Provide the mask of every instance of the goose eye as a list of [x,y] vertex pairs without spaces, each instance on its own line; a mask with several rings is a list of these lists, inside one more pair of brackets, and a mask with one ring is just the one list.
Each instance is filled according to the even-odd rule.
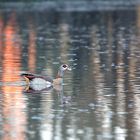
[[68,66],[66,65],[64,65],[61,67],[65,68]]

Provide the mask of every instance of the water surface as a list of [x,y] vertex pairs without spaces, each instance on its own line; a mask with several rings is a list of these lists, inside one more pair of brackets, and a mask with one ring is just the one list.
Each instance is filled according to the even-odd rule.
[[[140,112],[139,106],[140,100],[140,42],[140,22],[139,7],[135,10],[129,10],[98,12],[50,12],[46,11],[40,12],[1,12],[0,17],[0,93],[0,140],[27,140],[25,139],[33,140],[86,140],[110,140],[117,139],[121,140],[128,139],[139,140],[140,120],[139,116]],[[34,92],[27,92],[26,87],[23,83],[23,79],[19,76],[22,71],[28,71],[39,74],[46,73],[52,77],[56,76],[58,67],[63,63],[66,63],[72,66],[73,70],[65,74],[64,81],[64,85],[53,89]]]

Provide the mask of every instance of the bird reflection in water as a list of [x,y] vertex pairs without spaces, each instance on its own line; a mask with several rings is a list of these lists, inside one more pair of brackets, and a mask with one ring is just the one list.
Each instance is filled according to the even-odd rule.
[[24,94],[33,94],[48,93],[48,95],[51,91],[51,94],[53,90],[57,93],[58,97],[58,99],[60,103],[62,106],[65,105],[70,105],[71,99],[72,99],[71,96],[66,96],[64,95],[64,91],[63,84],[59,84],[61,85],[56,85],[49,87],[38,90],[36,90],[32,87],[28,86],[26,86],[24,90],[23,89]]
[[62,104],[66,104],[70,102],[71,98],[72,97],[65,97],[63,94],[63,82],[64,72],[68,70],[69,71],[71,71],[71,69],[67,64],[63,64],[63,66],[62,64],[58,70],[58,73],[55,79],[53,79],[45,75],[39,75],[28,73],[22,73],[21,75],[24,79],[26,82],[26,86],[24,90],[24,93],[44,93],[44,92],[46,93],[52,91],[54,89],[57,93],[60,99],[61,103]]

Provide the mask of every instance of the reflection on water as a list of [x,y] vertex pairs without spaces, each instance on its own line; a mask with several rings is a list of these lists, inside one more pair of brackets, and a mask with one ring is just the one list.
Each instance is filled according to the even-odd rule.
[[[4,12],[0,14],[0,89],[0,139],[5,140],[23,140],[27,139],[34,140],[57,139],[61,140],[74,139],[93,139],[97,140],[102,139],[139,139],[140,121],[139,117],[140,111],[139,107],[140,97],[140,63],[139,59],[140,55],[140,51],[139,47],[140,43],[140,22],[139,7],[137,10],[129,11],[104,12],[76,13],[67,13],[31,12],[10,13]],[[19,75],[23,71],[29,71],[35,73],[46,73],[54,78],[57,73],[57,69],[61,63],[69,63],[73,68],[73,72],[65,74],[64,85],[47,91],[28,92],[24,91],[25,88]]]

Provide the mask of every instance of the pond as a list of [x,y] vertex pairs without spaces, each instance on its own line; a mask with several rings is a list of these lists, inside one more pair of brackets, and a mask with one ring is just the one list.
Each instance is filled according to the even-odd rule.
[[[41,11],[26,11],[22,12],[14,11],[4,11],[0,13],[0,109],[0,139],[3,140],[75,140],[111,140],[116,139],[121,140],[128,139],[139,140],[140,120],[140,68],[140,8],[133,10],[107,11],[81,12],[63,12]],[[68,64],[72,67],[72,71],[66,73],[64,77],[64,82],[62,86],[41,91],[28,91],[24,79],[19,75],[26,71],[38,74],[46,73],[52,77],[56,76],[58,69],[61,64]]]

